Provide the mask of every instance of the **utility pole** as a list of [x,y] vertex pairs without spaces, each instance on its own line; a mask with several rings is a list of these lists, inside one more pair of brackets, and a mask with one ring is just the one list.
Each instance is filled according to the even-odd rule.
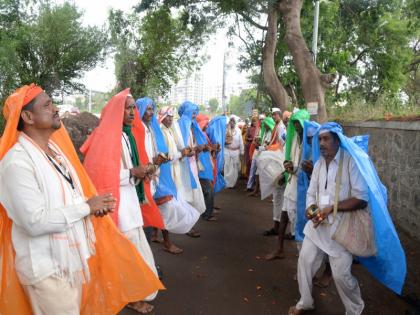
[[88,107],[88,112],[91,113],[92,111],[92,91],[90,88],[89,92],[89,96]]
[[319,0],[315,0],[314,22],[313,34],[312,47],[312,48],[314,63],[316,64],[317,55],[317,51],[318,33],[318,29],[319,13],[319,9],[320,1]]
[[225,50],[223,61],[223,73],[222,90],[222,110],[224,114],[226,110],[226,79],[227,71],[226,61],[227,53]]

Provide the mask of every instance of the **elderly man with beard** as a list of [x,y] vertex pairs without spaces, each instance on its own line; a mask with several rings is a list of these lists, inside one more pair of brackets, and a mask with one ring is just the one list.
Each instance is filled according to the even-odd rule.
[[[179,159],[179,153],[174,139],[164,136],[168,133],[163,133],[161,127],[155,114],[156,110],[156,104],[148,96],[137,100],[136,104],[138,107],[140,116],[151,137],[150,141],[145,142],[153,144],[147,150],[149,158],[154,158],[165,157],[164,163],[160,164],[156,181],[154,196],[155,201],[161,212],[165,227],[162,231],[164,249],[171,254],[180,254],[183,250],[174,245],[170,240],[169,233],[184,234],[190,231],[197,221],[199,217],[198,211],[196,210],[184,200],[182,194],[179,193],[174,179],[174,160]],[[157,234],[153,235],[157,240]]]
[[241,131],[236,125],[235,117],[231,117],[227,129],[226,140],[224,154],[224,159],[225,163],[224,170],[224,176],[226,183],[226,188],[234,188],[236,184],[239,175],[240,167],[240,158],[244,153],[244,146]]

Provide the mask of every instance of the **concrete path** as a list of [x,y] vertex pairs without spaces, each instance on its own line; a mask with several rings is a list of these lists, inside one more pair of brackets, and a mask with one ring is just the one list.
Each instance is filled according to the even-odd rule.
[[[164,315],[216,315],[287,314],[288,308],[296,303],[299,296],[297,282],[293,280],[296,271],[297,259],[296,244],[292,241],[286,241],[286,259],[269,262],[264,261],[264,256],[276,245],[276,237],[263,237],[262,232],[272,226],[272,204],[270,200],[262,201],[254,197],[247,197],[241,188],[226,190],[216,196],[216,204],[222,209],[217,222],[205,222],[200,220],[197,227],[202,234],[201,238],[195,239],[182,235],[172,235],[175,244],[184,249],[184,253],[176,256],[164,252],[158,244],[151,245],[157,261],[164,273],[163,281],[168,290],[160,293],[153,303],[156,309],[155,314]],[[409,314],[410,306],[390,291],[382,286],[359,265],[354,265],[353,272],[359,281],[366,306],[364,314],[379,314],[384,315]],[[322,315],[344,314],[344,309],[333,283],[328,289],[315,288],[313,293],[316,303],[316,310],[310,313]],[[124,315],[133,315],[137,312],[126,309],[119,314]]]

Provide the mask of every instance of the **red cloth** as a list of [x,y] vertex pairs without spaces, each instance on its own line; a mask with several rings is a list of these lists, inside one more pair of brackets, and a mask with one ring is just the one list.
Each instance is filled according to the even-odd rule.
[[[119,196],[120,182],[120,174],[122,150],[121,141],[125,102],[129,93],[129,88],[111,98],[102,111],[100,123],[83,145],[80,150],[85,156],[84,165],[94,184],[100,194],[112,192],[112,193],[118,201],[116,209],[112,214],[112,218],[118,227],[118,215],[120,195]],[[141,205],[141,211],[139,203],[139,209],[142,213],[145,226],[153,226],[164,230],[164,224],[159,209],[154,200],[150,190],[150,181],[144,181],[144,188],[146,203]],[[144,165],[149,162],[145,148],[145,131],[136,108],[132,132],[135,138],[139,154],[140,163]]]
[[202,128],[202,131],[204,127],[208,124],[210,119],[209,116],[205,115],[201,113],[197,115],[196,120],[201,130]]

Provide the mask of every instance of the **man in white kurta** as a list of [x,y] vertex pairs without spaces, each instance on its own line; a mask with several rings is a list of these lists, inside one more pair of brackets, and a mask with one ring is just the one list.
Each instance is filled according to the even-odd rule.
[[[143,220],[139,204],[139,200],[137,195],[135,186],[138,180],[133,177],[130,172],[133,168],[133,164],[129,155],[133,154],[127,135],[122,132],[122,154],[120,176],[120,200],[118,216],[118,226],[120,230],[135,246],[151,270],[157,275],[157,272],[153,255],[143,229]],[[151,301],[156,297],[157,292],[144,300]]]
[[[368,189],[365,181],[353,159],[347,152],[339,147],[339,138],[329,131],[321,132],[319,136],[322,155],[315,165],[313,171],[307,194],[306,206],[317,205],[321,211],[321,217],[312,217],[305,226],[304,231],[305,236],[299,258],[298,265],[298,280],[301,297],[296,306],[290,309],[289,314],[300,314],[305,310],[314,309],[314,301],[312,295],[312,282],[315,274],[326,256],[328,256],[337,290],[346,310],[346,314],[353,315],[358,315],[362,313],[364,306],[358,283],[351,273],[351,268],[353,257],[351,253],[331,238],[338,227],[344,212],[365,208],[368,200]],[[338,200],[338,211],[334,221],[332,213],[335,199],[336,183],[338,179],[338,172],[341,155],[343,160],[343,165]]]
[[99,196],[86,200],[77,173],[67,158],[58,146],[49,139],[52,133],[61,127],[58,110],[53,104],[49,96],[41,91],[24,105],[18,127],[21,132],[17,142],[8,152],[0,163],[0,201],[12,222],[12,241],[15,252],[15,268],[20,281],[29,299],[34,314],[67,314],[76,315],[80,314],[82,284],[90,279],[88,260],[94,253],[95,234],[90,219],[90,214],[103,215],[114,208],[115,200],[111,195]]
[[238,177],[240,169],[240,156],[244,154],[244,147],[241,130],[236,126],[236,122],[234,117],[231,117],[229,123],[227,130],[227,134],[229,135],[230,139],[230,143],[225,143],[224,158],[224,176],[226,183],[226,188],[234,188],[236,184]]
[[264,151],[261,152],[257,160],[257,166],[259,175],[261,191],[261,199],[264,199],[272,194],[273,196],[273,220],[274,224],[272,228],[264,232],[264,236],[277,235],[279,231],[283,202],[284,187],[280,186],[275,183],[278,177],[283,173],[284,169],[283,165],[284,159],[284,148],[286,136],[286,130],[282,121],[281,110],[278,108],[272,108],[272,117],[275,122],[275,125],[271,134],[270,142],[264,146]]
[[[192,206],[184,199],[185,193],[188,189],[186,187],[186,179],[189,180],[189,175],[186,169],[181,166],[183,160],[188,158],[188,150],[182,147],[178,132],[173,128],[177,125],[173,123],[174,108],[165,107],[160,111],[160,115],[159,119],[162,132],[166,143],[168,147],[168,153],[170,162],[171,174],[177,190],[177,196],[170,205],[164,204],[164,209],[161,209],[166,213],[168,213],[168,220],[173,224],[172,231],[173,233],[184,234],[190,231],[198,220],[200,215],[200,212]],[[172,210],[166,209],[171,205],[173,208]]]

